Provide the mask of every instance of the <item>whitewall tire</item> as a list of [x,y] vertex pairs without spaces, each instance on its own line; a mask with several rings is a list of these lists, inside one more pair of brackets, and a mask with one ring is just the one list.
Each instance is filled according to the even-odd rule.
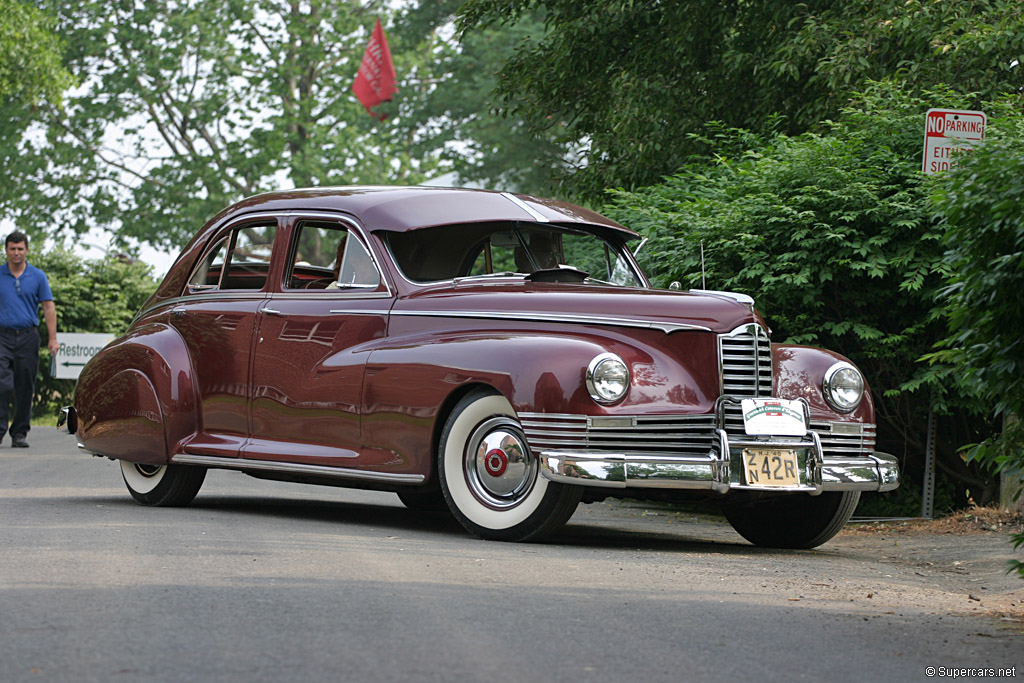
[[441,436],[438,452],[438,470],[444,497],[453,514],[467,530],[484,539],[515,541],[539,540],[561,528],[573,513],[580,499],[581,488],[547,481],[541,476],[538,457],[530,449],[514,411],[505,396],[480,389],[466,396],[449,416]]
[[153,506],[186,506],[194,499],[201,487],[206,475],[206,468],[193,466],[171,465],[154,465],[121,460],[120,465],[124,481],[132,497],[141,504]]

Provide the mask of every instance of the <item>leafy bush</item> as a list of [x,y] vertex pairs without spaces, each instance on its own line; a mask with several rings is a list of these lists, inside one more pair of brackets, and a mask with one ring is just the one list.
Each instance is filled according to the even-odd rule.
[[[52,289],[58,320],[58,340],[62,333],[86,332],[119,334],[125,330],[138,310],[156,287],[149,265],[127,259],[84,260],[65,249],[59,248],[45,253],[33,253],[29,261],[46,272]],[[71,403],[75,384],[73,380],[56,379],[51,376],[49,352],[44,348],[40,355],[40,370],[37,380],[34,415],[55,415],[60,408]],[[42,339],[46,339],[45,324],[40,327]]]
[[[933,101],[957,108],[965,104],[948,92],[925,98],[911,97],[893,85],[875,84],[821,134],[761,136],[712,126],[703,138],[716,155],[686,168],[661,184],[635,192],[616,191],[606,213],[652,238],[646,260],[659,285],[676,279],[689,287],[733,290],[754,296],[777,341],[818,345],[844,353],[863,369],[874,391],[880,450],[898,455],[908,480],[894,498],[904,497],[903,514],[917,514],[907,488],[920,487],[928,412],[933,408],[942,413],[936,441],[939,469],[956,484],[956,504],[966,505],[969,497],[982,504],[995,497],[996,483],[982,463],[966,463],[957,452],[962,445],[983,436],[990,425],[976,415],[976,406],[935,368],[917,362],[945,332],[934,298],[948,272],[941,231],[929,199],[930,183],[920,172],[924,114]],[[892,509],[894,496],[876,496],[880,503]]]
[[[1024,141],[1024,122],[1019,115],[1002,126],[949,174],[946,182],[936,190],[935,199],[945,236],[945,264],[952,274],[943,294],[950,335],[940,344],[944,349],[930,356],[931,360],[951,365],[962,383],[994,417],[1006,420],[1006,428],[1001,435],[986,440],[969,451],[970,460],[985,462],[1005,473],[1020,475],[1024,469],[1024,428],[1018,418],[1024,414],[1024,264],[1024,156],[1019,152]],[[1015,569],[1024,577],[1024,562],[1014,562]],[[1014,537],[1017,547],[1024,545],[1024,533]]]

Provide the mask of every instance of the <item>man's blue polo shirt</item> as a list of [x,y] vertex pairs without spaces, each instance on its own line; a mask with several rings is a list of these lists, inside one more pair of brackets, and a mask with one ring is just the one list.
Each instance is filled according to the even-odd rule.
[[19,329],[39,326],[38,306],[41,301],[53,301],[53,296],[46,276],[43,271],[26,263],[26,269],[17,280],[11,273],[8,264],[4,263],[0,268],[0,327]]

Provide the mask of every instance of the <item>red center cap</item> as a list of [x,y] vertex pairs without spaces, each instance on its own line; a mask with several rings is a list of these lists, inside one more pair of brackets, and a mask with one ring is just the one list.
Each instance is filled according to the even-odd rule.
[[503,450],[496,448],[489,451],[485,456],[484,464],[489,475],[497,477],[505,473],[508,465],[508,460],[507,456]]

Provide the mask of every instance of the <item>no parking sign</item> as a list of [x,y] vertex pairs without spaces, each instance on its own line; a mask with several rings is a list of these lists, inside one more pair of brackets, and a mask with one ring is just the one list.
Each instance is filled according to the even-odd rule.
[[956,164],[956,159],[958,155],[972,152],[971,145],[983,139],[988,118],[982,111],[931,109],[926,114],[925,138],[922,171],[926,174],[934,174],[947,170]]

